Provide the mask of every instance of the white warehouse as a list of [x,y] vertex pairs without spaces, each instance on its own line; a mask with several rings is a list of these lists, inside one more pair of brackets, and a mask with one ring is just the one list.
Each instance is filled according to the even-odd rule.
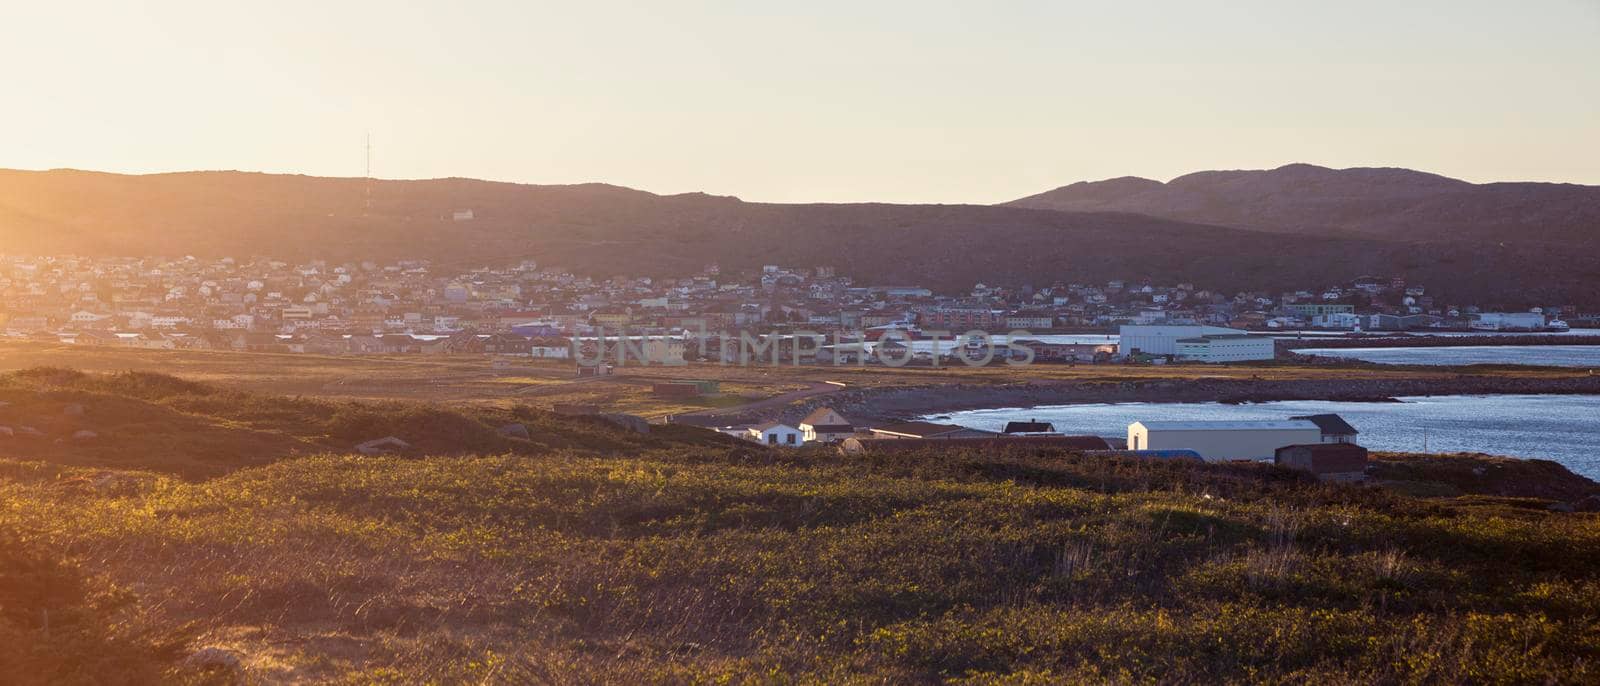
[[1178,360],[1213,363],[1274,359],[1276,353],[1274,340],[1269,337],[1244,334],[1229,334],[1227,335],[1210,335],[1193,338],[1178,339],[1176,343],[1176,356]]
[[1258,421],[1174,421],[1136,422],[1128,426],[1127,442],[1129,450],[1193,450],[1208,462],[1235,460],[1261,460],[1274,458],[1277,449],[1285,446],[1320,443],[1324,435],[1317,424],[1309,420],[1262,420]]
[[1122,356],[1130,355],[1136,351],[1152,355],[1177,355],[1177,342],[1181,339],[1218,335],[1238,335],[1248,333],[1242,330],[1223,327],[1192,325],[1123,325],[1119,332],[1118,354]]

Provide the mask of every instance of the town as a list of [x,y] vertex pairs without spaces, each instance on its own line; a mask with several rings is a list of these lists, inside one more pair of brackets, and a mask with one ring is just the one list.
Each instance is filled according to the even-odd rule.
[[[961,354],[965,332],[1027,332],[1028,358],[1039,361],[1099,362],[1148,358],[1236,361],[1271,358],[1270,349],[1242,334],[1251,331],[1333,330],[1338,331],[1548,331],[1595,323],[1600,316],[1565,303],[1510,313],[1446,301],[1401,278],[1360,277],[1352,282],[1281,293],[1221,291],[1190,283],[1162,285],[1133,280],[1009,287],[978,284],[965,294],[943,294],[915,285],[864,285],[827,267],[801,268],[772,265],[747,273],[725,272],[714,265],[680,278],[621,276],[600,280],[525,260],[512,267],[454,270],[421,259],[384,264],[250,260],[0,256],[0,332],[11,338],[106,346],[331,354],[493,354],[562,359],[611,359],[605,336],[668,336],[676,342],[644,347],[647,361],[732,360],[737,357],[722,340],[746,331],[765,335],[804,332],[835,342],[806,352],[807,363],[882,362],[889,358],[940,361],[940,354],[907,343],[920,337],[950,341],[950,355]],[[1061,343],[1048,334],[1112,334],[1123,325],[1164,337],[1141,345],[1082,336]]]

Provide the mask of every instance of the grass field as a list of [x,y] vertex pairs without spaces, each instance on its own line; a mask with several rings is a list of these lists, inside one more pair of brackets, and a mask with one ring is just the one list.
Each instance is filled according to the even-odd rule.
[[[825,449],[773,450],[682,426],[637,434],[593,418],[562,417],[505,401],[451,404],[275,396],[145,372],[99,374],[38,367],[0,376],[0,424],[36,423],[44,438],[0,437],[0,675],[12,684],[178,683],[1260,683],[1591,683],[1600,678],[1600,515],[1547,509],[1600,491],[1552,462],[1384,455],[1377,474],[1387,487],[1326,485],[1265,465],[1207,465],[1098,458],[1056,451],[841,456]],[[417,444],[403,456],[344,456],[348,442],[391,432]],[[105,432],[94,441],[55,440],[86,424]],[[531,429],[527,439],[502,436],[495,427],[513,419]]]
[[[1284,364],[1135,366],[1131,365],[1050,365],[930,368],[739,366],[698,363],[685,366],[623,366],[611,377],[578,379],[570,363],[524,359],[498,361],[488,356],[333,356],[200,351],[153,351],[8,342],[0,344],[0,373],[43,366],[63,367],[95,372],[138,371],[164,373],[267,394],[346,399],[409,400],[546,407],[559,403],[594,404],[607,410],[656,417],[722,407],[779,395],[820,382],[837,382],[853,388],[1108,382],[1172,379],[1255,379],[1259,380],[1424,378],[1445,380],[1463,373],[1533,378],[1567,378],[1587,375],[1585,370],[1516,367],[1463,369],[1432,367],[1317,366]],[[654,398],[650,392],[652,382],[686,379],[721,380],[723,396],[682,401]]]
[[[1054,682],[1593,683],[1600,672],[1600,523],[1594,515],[1551,513],[1516,497],[1428,502],[1371,489],[1314,485],[1269,468],[1088,461],[1070,455],[905,457],[886,462],[701,449],[609,458],[556,451],[540,455],[425,459],[306,456],[191,485],[148,473],[99,474],[35,464],[0,463],[0,526],[12,566],[31,573],[0,577],[5,659],[34,668],[39,683],[92,682],[95,667],[175,681],[226,677],[184,664],[180,657],[208,648],[234,659],[251,679],[276,683],[1050,683]],[[25,594],[17,585],[46,584],[54,594]],[[39,628],[45,610],[55,619],[48,635]]]

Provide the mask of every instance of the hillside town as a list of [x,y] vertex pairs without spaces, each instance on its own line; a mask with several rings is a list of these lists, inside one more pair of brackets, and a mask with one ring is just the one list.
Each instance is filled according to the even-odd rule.
[[[424,260],[377,263],[294,262],[267,260],[0,256],[0,330],[6,337],[90,345],[332,354],[485,353],[562,358],[581,355],[581,341],[604,335],[695,335],[702,339],[744,331],[766,334],[805,331],[864,343],[891,329],[905,339],[940,331],[948,339],[968,331],[1050,333],[1115,333],[1120,326],[1189,327],[1188,333],[1216,338],[1210,348],[1250,344],[1225,337],[1251,331],[1318,329],[1350,331],[1463,330],[1538,331],[1593,324],[1600,315],[1560,303],[1524,312],[1493,312],[1476,305],[1449,302],[1402,278],[1361,277],[1350,282],[1287,292],[1226,292],[1191,283],[1162,284],[1118,279],[1101,284],[1057,283],[1009,287],[979,283],[964,293],[938,293],[918,285],[866,284],[824,267],[806,268],[772,265],[741,274],[707,266],[698,273],[674,278],[630,276],[596,279],[526,260],[509,267],[456,270]],[[1036,342],[1035,357],[1092,362],[1131,352],[1082,342],[1056,345]],[[1217,360],[1242,358],[1222,349]]]

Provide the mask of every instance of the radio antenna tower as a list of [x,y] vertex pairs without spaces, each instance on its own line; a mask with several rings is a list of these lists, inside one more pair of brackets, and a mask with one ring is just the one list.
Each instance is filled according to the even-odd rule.
[[370,131],[366,132],[365,151],[365,162],[364,215],[369,213],[372,206],[371,191],[372,180],[371,163],[371,140]]

